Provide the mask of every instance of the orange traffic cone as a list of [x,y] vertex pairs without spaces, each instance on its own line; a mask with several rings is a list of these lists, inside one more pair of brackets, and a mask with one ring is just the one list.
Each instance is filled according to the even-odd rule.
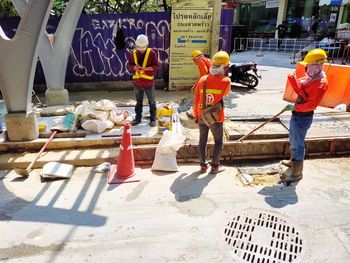
[[110,171],[108,181],[109,184],[117,184],[133,182],[140,182],[140,168],[135,168],[134,163],[134,157],[132,148],[131,131],[131,126],[128,122],[127,124],[125,124],[120,147],[119,155],[117,161],[117,165],[112,165]]

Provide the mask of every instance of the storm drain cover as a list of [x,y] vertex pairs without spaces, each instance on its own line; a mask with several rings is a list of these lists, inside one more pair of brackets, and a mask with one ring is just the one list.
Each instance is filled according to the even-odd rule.
[[224,232],[225,236],[225,240],[229,246],[233,249],[234,254],[245,262],[260,263],[294,262],[300,254],[302,250],[303,241],[299,233],[294,226],[289,225],[285,220],[276,215],[263,212],[249,212],[235,217],[227,225]]

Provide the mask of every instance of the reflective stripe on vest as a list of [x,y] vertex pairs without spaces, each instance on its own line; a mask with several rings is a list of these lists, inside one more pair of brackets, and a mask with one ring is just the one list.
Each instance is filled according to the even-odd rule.
[[[144,71],[136,71],[134,75],[133,74],[133,79],[144,78],[144,79],[153,80],[154,78],[153,74],[152,76],[145,74],[144,75]],[[148,60],[151,49],[149,48],[147,48],[145,55],[145,57],[142,66],[144,68],[146,67]],[[139,65],[137,59],[136,49],[135,51],[134,49],[133,53],[134,63],[137,65]]]
[[[223,92],[221,90],[215,89],[208,89],[208,87],[206,90],[206,94],[215,94],[219,95]],[[203,89],[200,89],[200,93],[203,93]]]

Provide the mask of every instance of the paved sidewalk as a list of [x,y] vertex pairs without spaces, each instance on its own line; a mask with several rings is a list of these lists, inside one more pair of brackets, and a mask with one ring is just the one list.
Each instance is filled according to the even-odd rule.
[[[215,175],[207,174],[199,175],[197,165],[181,165],[177,173],[151,172],[149,168],[142,168],[142,182],[119,185],[107,185],[105,175],[97,174],[90,168],[76,168],[71,180],[61,180],[41,182],[39,178],[39,170],[35,170],[27,180],[21,180],[12,172],[1,171],[0,180],[0,260],[7,262],[199,262],[261,262],[262,257],[267,262],[292,262],[316,262],[343,263],[350,262],[350,158],[341,158],[337,159],[307,160],[305,164],[305,177],[297,186],[285,187],[278,185],[243,186],[237,178],[237,166],[243,166],[237,163],[227,168],[225,172]],[[278,163],[260,163],[252,162],[244,165],[253,168],[263,168],[269,165],[276,167]]]

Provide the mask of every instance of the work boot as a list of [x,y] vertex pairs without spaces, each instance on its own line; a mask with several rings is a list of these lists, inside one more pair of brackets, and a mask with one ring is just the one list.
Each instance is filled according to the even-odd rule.
[[303,173],[302,175],[303,169],[303,160],[292,160],[291,165],[291,167],[287,169],[285,173],[282,174],[281,181],[287,186],[289,186],[291,183],[299,181],[303,178]]
[[283,160],[282,159],[281,164],[286,166],[288,167],[291,167],[292,163],[292,160],[290,159],[288,160]]
[[131,123],[132,126],[135,126],[139,124],[140,122],[141,124],[141,119],[135,118],[137,119],[134,119]]
[[156,125],[156,121],[155,120],[151,120],[149,124],[151,127],[155,127]]
[[225,170],[225,168],[221,165],[211,165],[211,169],[210,173],[212,174],[216,174],[221,172]]
[[208,164],[206,163],[201,163],[200,166],[200,171],[201,173],[205,173],[206,172],[208,168]]

